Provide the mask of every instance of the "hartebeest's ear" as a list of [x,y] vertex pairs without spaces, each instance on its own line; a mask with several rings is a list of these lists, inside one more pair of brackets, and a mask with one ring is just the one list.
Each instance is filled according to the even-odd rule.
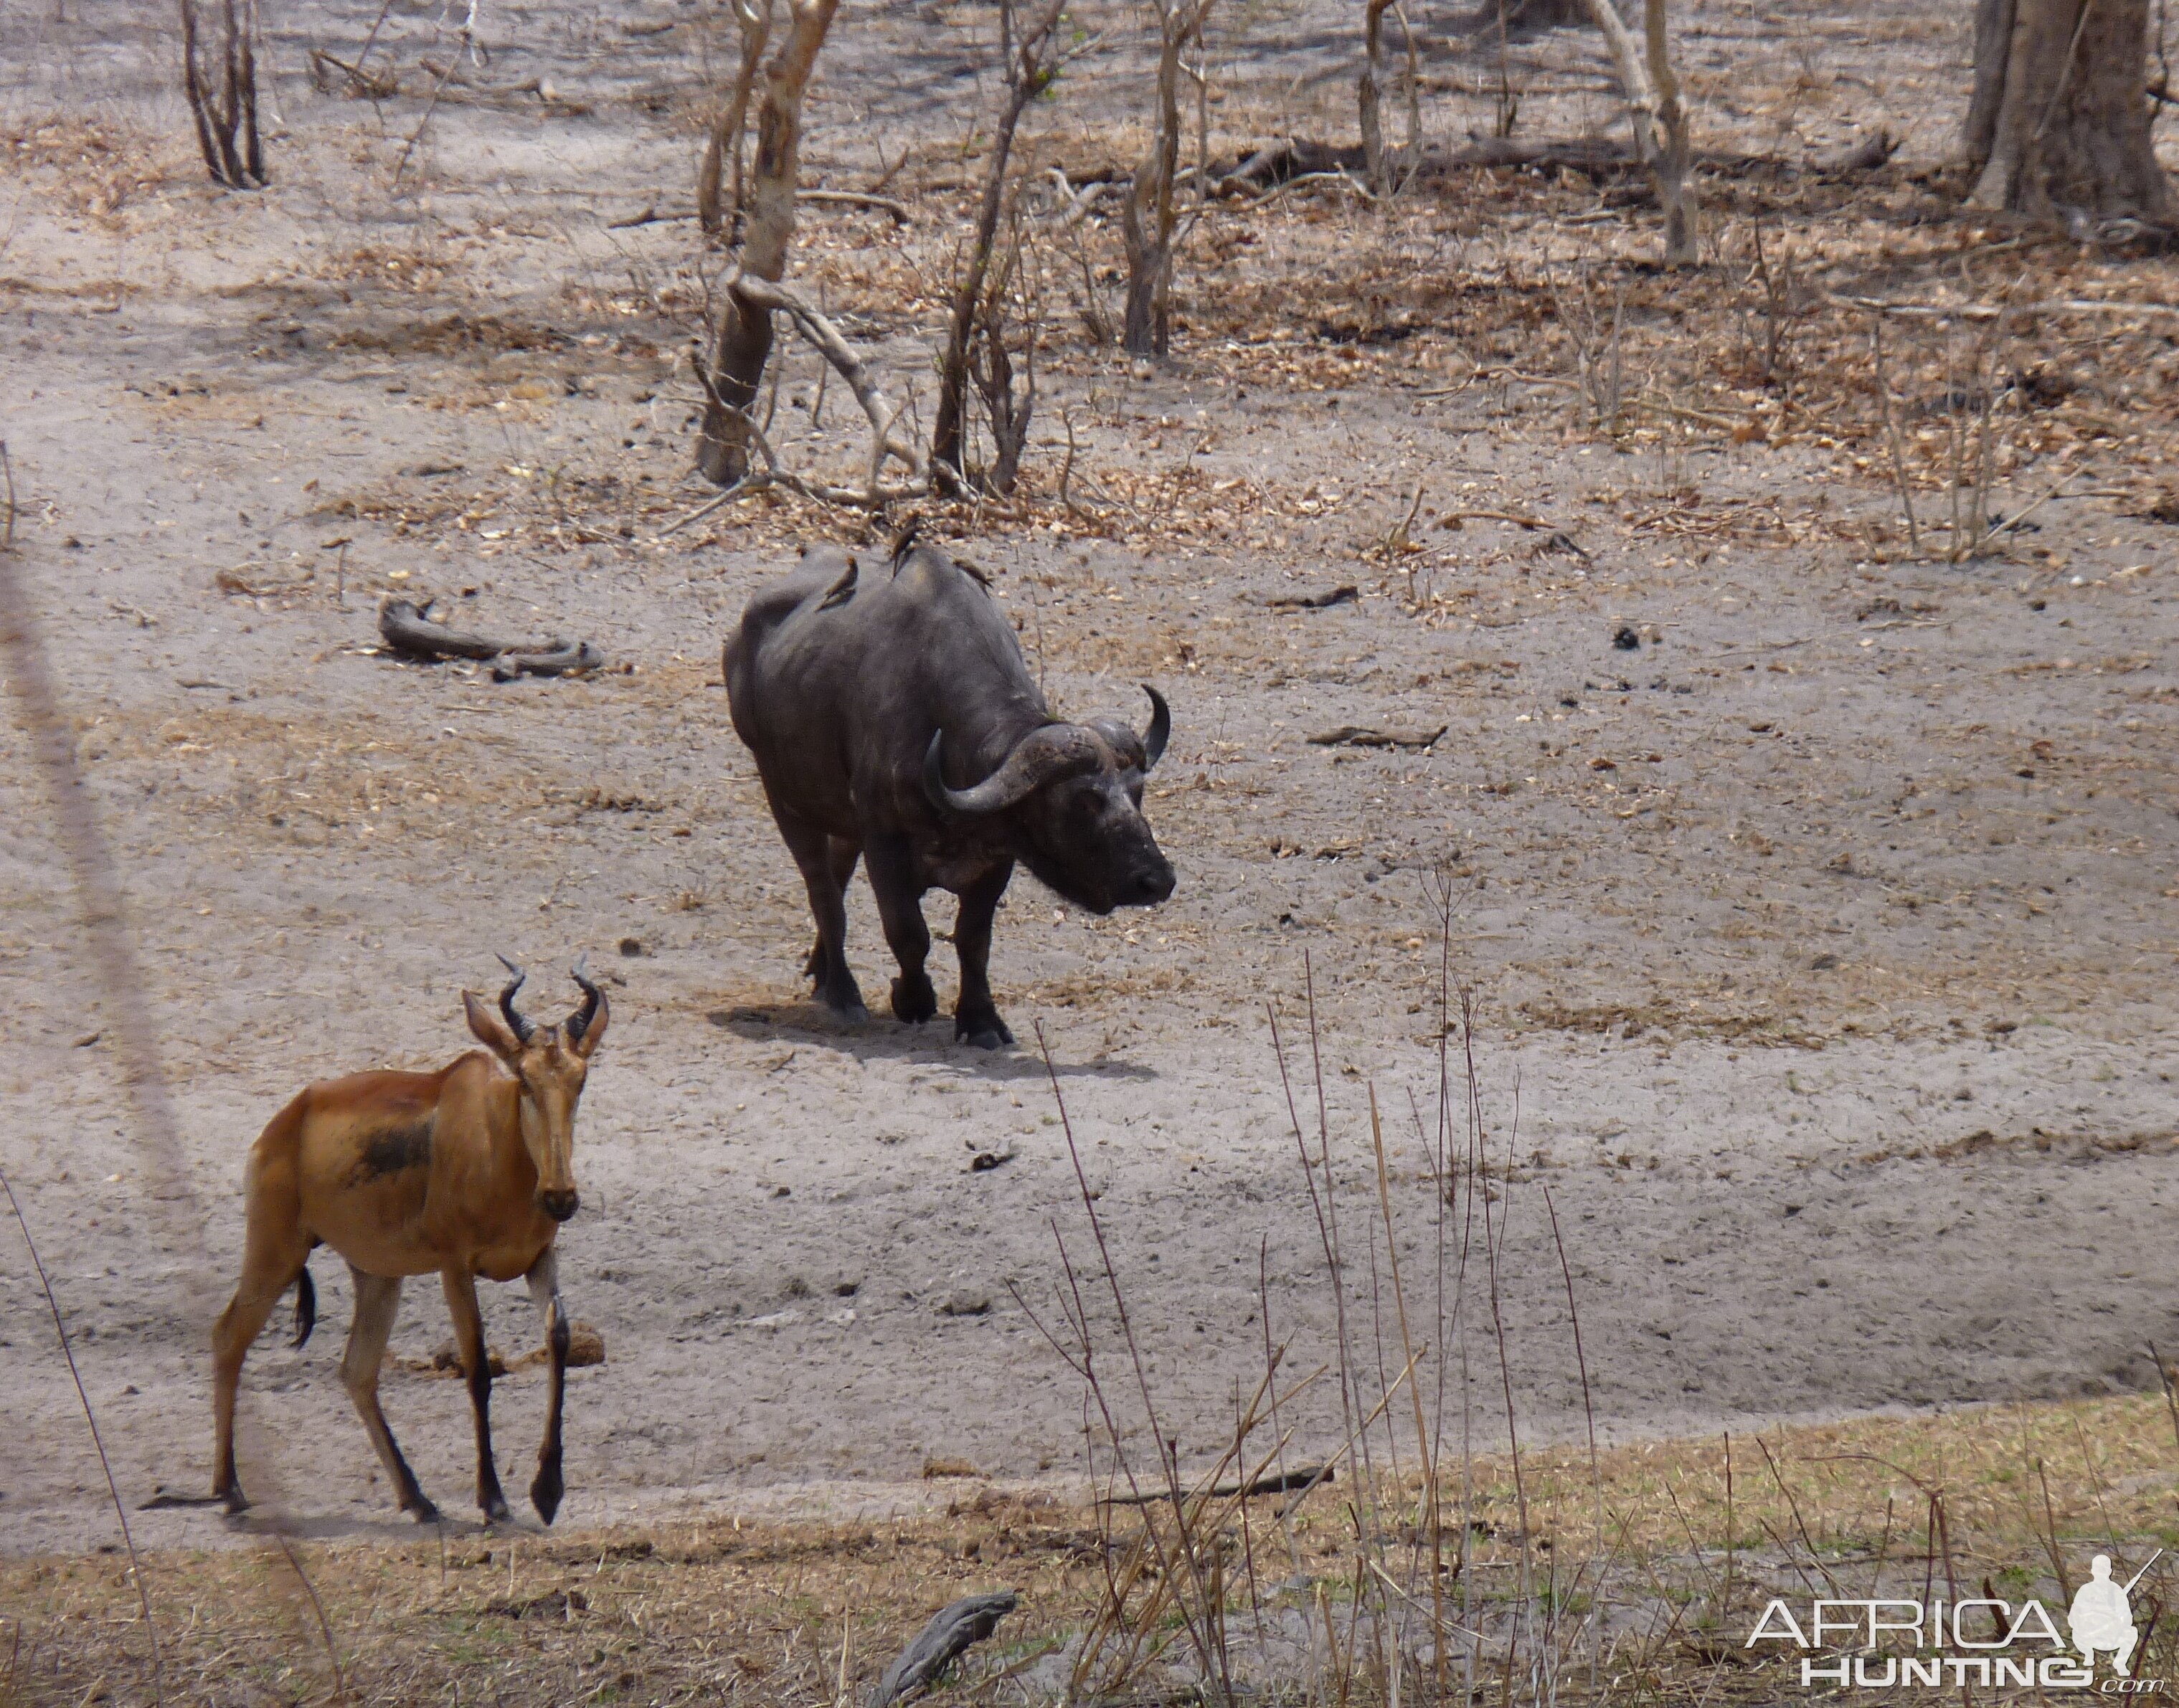
[[503,1061],[511,1065],[521,1054],[522,1046],[499,1013],[475,994],[464,990],[463,998],[468,1025],[473,1035]]

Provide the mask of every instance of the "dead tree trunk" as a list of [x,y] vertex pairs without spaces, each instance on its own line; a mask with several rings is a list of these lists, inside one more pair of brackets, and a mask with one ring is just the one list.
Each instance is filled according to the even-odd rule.
[[735,0],[734,9],[740,32],[741,56],[736,80],[729,99],[716,118],[700,164],[696,196],[697,210],[702,229],[708,234],[717,235],[725,222],[722,206],[722,182],[728,163],[732,166],[733,215],[737,226],[744,211],[744,140],[749,102],[774,16],[773,0]]
[[1181,129],[1178,96],[1182,51],[1191,43],[1198,43],[1215,0],[1156,0],[1161,44],[1156,79],[1156,121],[1151,147],[1133,175],[1123,211],[1122,230],[1130,271],[1122,337],[1123,349],[1133,355],[1163,357],[1170,347],[1170,288],[1175,221],[1173,195]]
[[1589,0],[1590,14],[1605,36],[1631,111],[1638,155],[1649,169],[1666,223],[1666,264],[1675,266],[1694,265],[1699,260],[1699,208],[1688,177],[1692,155],[1688,114],[1670,59],[1665,0],[1644,0],[1644,41],[1639,49],[1612,0]]
[[[782,279],[793,234],[802,104],[809,80],[839,0],[789,0],[790,30],[771,63],[757,121],[758,140],[749,187],[746,233],[739,274],[776,283]],[[739,276],[727,287],[708,368],[708,400],[700,435],[696,468],[705,478],[722,486],[733,486],[749,473],[749,409],[755,401],[773,339],[771,309],[744,298],[736,287]]]
[[239,12],[236,0],[217,0],[221,37],[216,79],[206,74],[205,45],[195,0],[179,0],[183,36],[184,91],[192,113],[203,158],[214,181],[233,189],[255,189],[266,183],[259,127],[253,41],[255,22],[254,0],[243,0]]
[[[940,377],[930,461],[935,480],[956,490],[965,490],[972,477],[964,463],[967,395],[974,342],[981,323],[991,340],[1000,338],[1004,317],[985,301],[1002,219],[1009,200],[1007,174],[1012,148],[1023,112],[1051,84],[1057,62],[1055,35],[1065,0],[1051,0],[1030,22],[1018,47],[1013,43],[1012,0],[1002,0],[1001,18],[1007,93],[994,138],[973,244],[955,287]],[[1020,448],[1001,446],[994,484],[1002,493],[1009,486]],[[1006,384],[1009,430],[1014,427],[1012,384],[1002,346],[990,365]],[[1018,430],[1025,438],[1028,423],[1023,410]]]
[[2154,151],[2146,80],[2150,0],[1979,0],[1975,33],[1975,87],[1963,140],[1968,161],[1978,172],[1969,205],[2061,226],[2083,238],[2123,221],[2169,231],[2179,227],[2179,201]]

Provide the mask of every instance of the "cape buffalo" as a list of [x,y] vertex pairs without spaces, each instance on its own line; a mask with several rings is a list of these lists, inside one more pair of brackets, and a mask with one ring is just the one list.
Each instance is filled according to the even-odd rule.
[[752,599],[723,658],[733,725],[755,759],[777,827],[804,875],[818,934],[806,966],[819,999],[845,1015],[867,1013],[844,954],[844,892],[859,857],[864,859],[888,944],[902,971],[891,987],[893,1013],[910,1023],[930,1019],[938,1005],[925,964],[930,942],[919,902],[936,886],[960,898],[954,938],[961,973],[956,1036],[985,1048],[1013,1042],[991,997],[987,965],[994,914],[1018,860],[1063,901],[1096,914],[1166,901],[1175,877],[1140,810],[1144,780],[1166,748],[1172,722],[1165,699],[1146,684],[1153,715],[1142,735],[1115,718],[1072,724],[1056,720],[1025,664],[1013,631],[979,573],[932,548],[903,545],[889,558],[814,550],[788,578]]

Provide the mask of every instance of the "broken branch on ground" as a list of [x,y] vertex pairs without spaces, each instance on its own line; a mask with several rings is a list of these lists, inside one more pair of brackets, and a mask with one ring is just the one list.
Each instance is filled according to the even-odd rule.
[[439,662],[452,657],[492,663],[494,680],[505,682],[523,675],[552,676],[586,674],[603,668],[607,661],[603,652],[589,642],[573,643],[557,638],[530,643],[502,642],[452,628],[429,617],[432,600],[420,607],[412,599],[400,599],[387,600],[379,614],[380,632],[393,652],[418,661]]

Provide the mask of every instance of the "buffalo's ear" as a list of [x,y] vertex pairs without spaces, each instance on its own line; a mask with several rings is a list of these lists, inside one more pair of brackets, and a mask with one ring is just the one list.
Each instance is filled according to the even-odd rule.
[[467,1022],[474,1037],[510,1067],[522,1053],[522,1046],[497,1010],[475,994],[466,990],[462,993]]
[[1086,726],[1095,731],[1111,750],[1122,772],[1132,771],[1139,776],[1147,773],[1149,767],[1142,740],[1134,730],[1117,718],[1099,717],[1089,720]]

